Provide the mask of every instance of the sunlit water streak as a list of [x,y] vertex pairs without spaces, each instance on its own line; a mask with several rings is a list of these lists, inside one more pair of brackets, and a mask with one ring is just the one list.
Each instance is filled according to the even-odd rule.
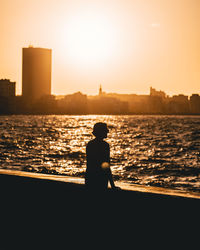
[[54,174],[62,174],[76,176],[84,176],[86,164],[85,153],[85,149],[87,142],[93,138],[91,132],[95,122],[106,122],[109,126],[110,131],[107,140],[110,144],[111,150],[111,157],[112,171],[115,179],[133,183],[174,188],[199,192],[200,190],[200,116],[0,116],[0,164],[1,168],[22,170]]

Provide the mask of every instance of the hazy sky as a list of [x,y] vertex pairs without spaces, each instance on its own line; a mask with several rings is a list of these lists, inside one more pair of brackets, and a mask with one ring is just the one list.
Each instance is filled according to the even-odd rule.
[[66,94],[80,91],[86,94],[94,94],[98,92],[100,82],[106,92],[148,94],[150,86],[163,90],[169,95],[182,93],[189,95],[200,92],[200,0],[95,0],[0,0],[0,78],[7,78],[17,82],[17,94],[21,94],[22,56],[22,47],[30,46],[52,48],[53,52],[52,71],[52,94]]

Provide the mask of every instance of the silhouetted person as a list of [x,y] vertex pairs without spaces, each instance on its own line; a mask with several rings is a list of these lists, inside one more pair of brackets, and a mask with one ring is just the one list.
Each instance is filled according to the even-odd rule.
[[99,190],[106,190],[108,187],[108,181],[109,181],[112,188],[116,188],[116,187],[113,180],[111,171],[110,166],[110,149],[109,145],[105,140],[104,142],[104,138],[107,138],[107,134],[109,131],[107,127],[106,123],[100,123],[100,122],[95,124],[93,130],[93,134],[96,138],[92,140],[88,143],[86,148],[87,166],[85,179],[85,183],[88,189],[92,191]]

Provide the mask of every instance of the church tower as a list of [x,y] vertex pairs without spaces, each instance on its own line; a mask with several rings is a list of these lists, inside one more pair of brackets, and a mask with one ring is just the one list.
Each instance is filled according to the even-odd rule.
[[102,91],[102,87],[100,83],[99,92],[99,96],[101,96],[103,92]]

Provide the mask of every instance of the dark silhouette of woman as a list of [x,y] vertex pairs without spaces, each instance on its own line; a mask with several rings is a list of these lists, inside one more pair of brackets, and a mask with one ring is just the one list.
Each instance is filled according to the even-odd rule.
[[106,190],[108,187],[108,181],[109,181],[112,188],[116,188],[116,187],[113,180],[111,171],[110,166],[110,149],[109,145],[105,140],[104,142],[104,138],[107,138],[107,134],[109,131],[106,123],[100,123],[100,122],[95,124],[93,130],[93,135],[96,137],[87,144],[86,148],[87,166],[85,179],[85,183],[88,189],[93,191],[98,190]]

